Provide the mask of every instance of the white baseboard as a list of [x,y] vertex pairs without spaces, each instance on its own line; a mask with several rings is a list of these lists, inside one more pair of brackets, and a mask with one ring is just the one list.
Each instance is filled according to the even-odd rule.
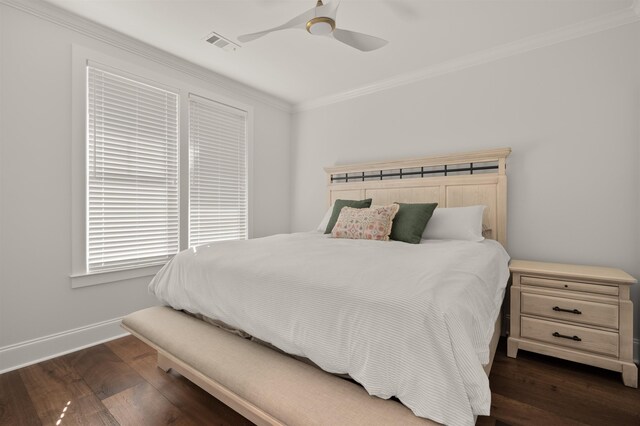
[[129,334],[120,327],[120,318],[113,319],[42,337],[0,348],[0,374],[46,360],[124,336]]
[[[113,319],[27,341],[0,348],[0,374],[53,358],[130,334],[120,327],[120,318]],[[634,346],[635,362],[639,364],[640,350],[640,339],[634,339]]]

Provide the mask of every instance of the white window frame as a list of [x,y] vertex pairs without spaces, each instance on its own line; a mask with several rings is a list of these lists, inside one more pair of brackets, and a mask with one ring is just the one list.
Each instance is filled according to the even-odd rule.
[[189,140],[188,99],[191,94],[225,104],[247,112],[247,133],[248,237],[253,238],[253,145],[254,140],[253,125],[253,107],[218,93],[208,89],[211,85],[204,81],[197,85],[171,76],[176,72],[156,63],[124,52],[117,57],[75,44],[72,47],[72,89],[71,122],[72,139],[71,160],[71,185],[72,197],[71,226],[72,252],[70,280],[72,288],[77,288],[153,276],[161,269],[162,265],[147,266],[106,272],[88,273],[86,269],[87,257],[86,249],[87,215],[86,189],[87,185],[87,142],[86,138],[87,130],[86,116],[87,112],[87,64],[93,63],[105,68],[168,88],[177,93],[179,97],[179,205],[180,213],[179,234],[180,250],[187,249],[189,228]]

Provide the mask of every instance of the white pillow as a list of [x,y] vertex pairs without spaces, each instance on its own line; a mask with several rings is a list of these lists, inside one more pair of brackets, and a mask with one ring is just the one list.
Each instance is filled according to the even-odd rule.
[[324,233],[326,229],[333,212],[333,204],[332,204],[327,211],[324,216],[317,228],[317,231],[322,232]]
[[483,214],[486,206],[482,205],[452,208],[436,208],[423,233],[422,239],[430,239],[480,241],[484,241],[482,224]]

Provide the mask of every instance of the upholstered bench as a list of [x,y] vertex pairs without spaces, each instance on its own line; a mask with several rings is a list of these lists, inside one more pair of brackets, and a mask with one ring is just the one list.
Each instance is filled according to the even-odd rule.
[[407,408],[396,401],[386,400],[371,396],[359,385],[332,375],[312,366],[259,344],[235,335],[184,313],[167,307],[153,307],[130,314],[121,321],[123,327],[158,351],[158,366],[166,371],[172,368],[247,418],[259,425],[436,425],[431,421],[417,417]]

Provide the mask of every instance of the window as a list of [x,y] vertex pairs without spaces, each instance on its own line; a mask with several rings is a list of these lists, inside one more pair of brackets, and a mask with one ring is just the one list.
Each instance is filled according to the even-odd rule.
[[209,83],[191,78],[183,80],[164,73],[164,68],[142,58],[113,56],[77,45],[72,45],[72,204],[71,287],[76,288],[152,276],[178,252],[192,246],[220,240],[248,238],[251,234],[251,189],[252,107],[210,91]]
[[86,272],[91,273],[162,264],[179,250],[178,136],[178,94],[164,89],[92,66],[87,66],[87,193]]
[[189,247],[215,241],[247,238],[248,225],[247,190],[247,112],[196,96],[191,95],[189,101],[189,151],[190,155],[189,174]]

